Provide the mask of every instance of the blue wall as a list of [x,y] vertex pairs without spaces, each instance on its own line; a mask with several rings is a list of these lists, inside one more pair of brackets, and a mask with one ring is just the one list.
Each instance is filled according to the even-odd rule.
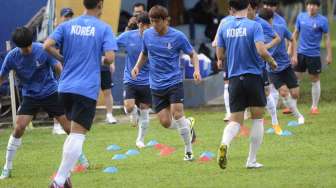
[[0,52],[6,51],[5,46],[5,42],[6,40],[10,40],[11,33],[16,27],[25,25],[38,11],[41,7],[46,6],[47,2],[47,0],[0,0],[0,5],[1,9],[0,14]]

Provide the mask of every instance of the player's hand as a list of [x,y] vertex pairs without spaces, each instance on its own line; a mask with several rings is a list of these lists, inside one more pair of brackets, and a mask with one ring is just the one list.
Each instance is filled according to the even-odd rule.
[[294,66],[298,64],[298,60],[297,56],[292,56],[291,61],[292,65],[294,65]]
[[201,75],[199,71],[194,71],[193,75],[194,79],[195,80],[197,84],[201,82],[201,79],[202,81]]
[[131,74],[132,74],[132,78],[135,79],[136,79],[137,75],[138,77],[139,71],[138,67],[135,66],[132,71]]
[[276,70],[278,66],[276,62],[276,61],[273,60],[270,64],[269,64],[272,70]]
[[110,72],[113,73],[115,72],[115,64],[113,62],[111,65],[110,63],[109,69],[110,67]]
[[326,62],[329,66],[332,62],[332,57],[329,55],[328,54],[326,58]]
[[217,60],[217,65],[218,69],[223,69],[223,61],[221,60]]

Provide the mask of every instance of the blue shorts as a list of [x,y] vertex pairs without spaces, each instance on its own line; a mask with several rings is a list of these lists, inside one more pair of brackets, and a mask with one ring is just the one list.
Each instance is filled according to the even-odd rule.
[[153,101],[154,108],[156,113],[157,113],[166,108],[170,106],[170,104],[179,103],[183,103],[184,99],[184,94],[183,83],[178,83],[178,84],[171,86],[165,89],[159,90],[151,89]]
[[124,100],[131,99],[135,99],[135,103],[138,105],[140,103],[147,104],[151,104],[152,100],[151,91],[149,85],[136,85],[128,83],[127,83],[125,84],[124,85],[124,92],[123,94]]

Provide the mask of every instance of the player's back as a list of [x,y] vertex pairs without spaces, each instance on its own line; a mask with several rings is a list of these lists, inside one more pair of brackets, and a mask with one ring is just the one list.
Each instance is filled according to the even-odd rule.
[[253,74],[260,75],[263,66],[263,62],[258,54],[256,49],[255,42],[261,41],[262,42],[264,41],[264,37],[261,26],[257,22],[250,20],[246,18],[237,18],[225,24],[221,29],[219,38],[218,43],[220,47],[223,46],[226,50],[227,56],[228,70],[229,78],[240,75],[245,74]]

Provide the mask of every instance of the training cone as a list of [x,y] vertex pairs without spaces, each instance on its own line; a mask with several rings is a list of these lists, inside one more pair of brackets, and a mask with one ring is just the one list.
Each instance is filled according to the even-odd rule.
[[161,156],[166,156],[170,155],[175,152],[175,148],[171,147],[166,147],[162,149],[161,150],[159,154]]
[[296,127],[301,125],[296,121],[290,121],[290,123],[289,121],[287,125],[291,127]]
[[137,150],[135,149],[131,149],[127,151],[126,154],[126,155],[131,156],[137,155],[141,153]]
[[287,130],[283,130],[281,134],[281,136],[285,136],[283,137],[288,136],[292,136],[293,135],[292,132],[291,132]]
[[72,170],[72,172],[77,173],[81,173],[86,171],[87,170],[86,166],[79,164],[80,165],[76,165]]
[[104,174],[105,173],[113,174],[118,172],[118,169],[116,167],[112,166],[113,167],[108,167],[103,170]]
[[115,154],[112,158],[112,160],[120,160],[128,158],[127,157],[127,155],[123,154]]
[[209,151],[207,151],[203,152],[200,156],[200,158],[205,157],[211,158],[215,157],[215,154],[214,153]]
[[154,145],[155,149],[161,150],[162,149],[168,146],[164,145],[166,144],[161,144],[159,143]]
[[156,145],[157,144],[159,143],[155,140],[153,140],[149,141],[146,145],[148,147],[152,147]]
[[273,128],[268,128],[270,129],[267,129],[266,133],[269,134],[274,134],[275,132]]
[[116,151],[121,150],[121,147],[117,145],[113,144],[111,145],[110,145],[105,149],[108,151]]
[[213,159],[207,156],[202,156],[204,157],[200,157],[198,161],[201,162],[208,162],[212,160]]

